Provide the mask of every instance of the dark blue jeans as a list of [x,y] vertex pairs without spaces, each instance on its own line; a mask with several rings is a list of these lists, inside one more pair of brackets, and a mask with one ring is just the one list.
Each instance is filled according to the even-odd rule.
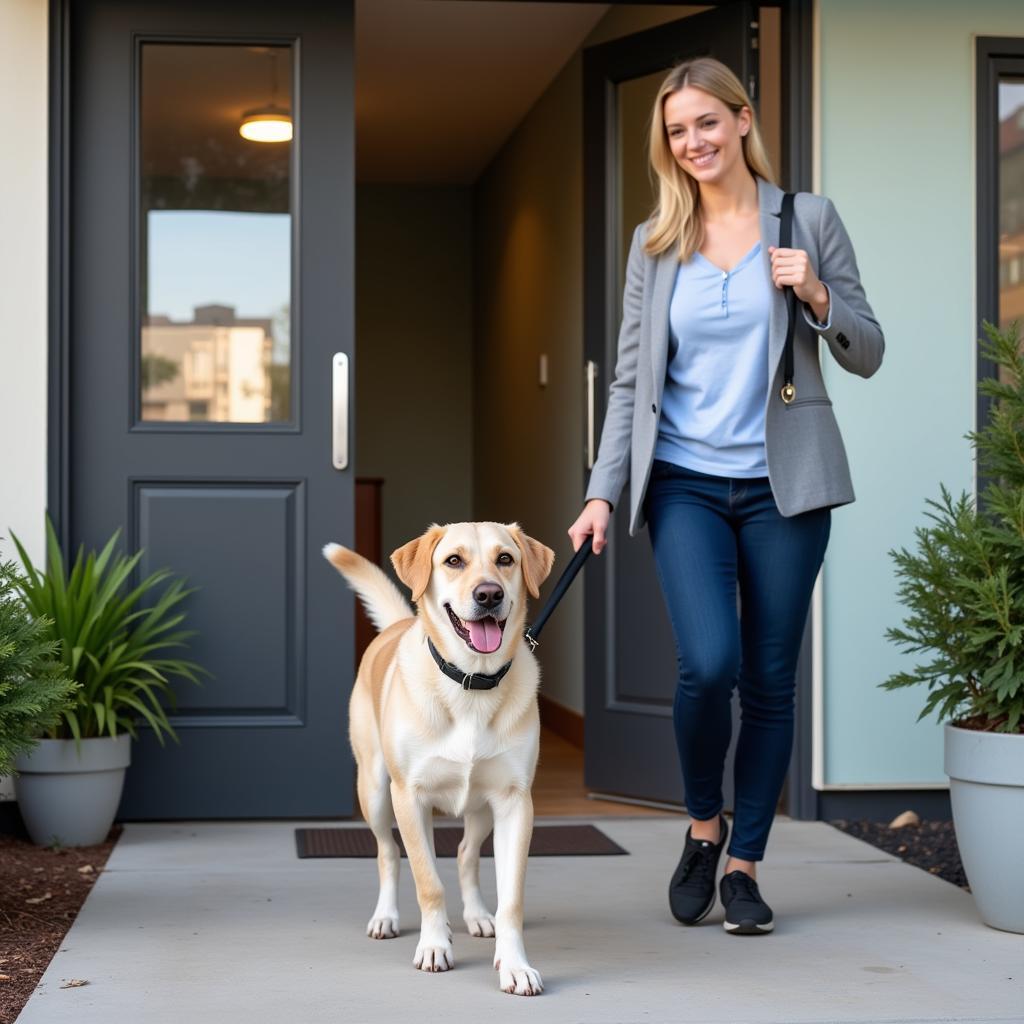
[[[734,823],[727,854],[743,860],[761,861],[791,756],[796,665],[812,592],[830,535],[831,509],[825,506],[786,519],[778,510],[767,477],[744,479],[713,476],[655,459],[644,504],[654,556],[675,637],[679,672],[673,714],[689,815],[698,820],[713,820],[723,807],[722,781],[731,732],[731,693],[739,686],[741,721],[734,761]],[[737,584],[742,608],[737,616]]]

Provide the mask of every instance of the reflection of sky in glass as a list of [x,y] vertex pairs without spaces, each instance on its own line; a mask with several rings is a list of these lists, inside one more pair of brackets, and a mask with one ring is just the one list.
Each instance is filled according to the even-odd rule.
[[148,211],[148,311],[152,315],[166,315],[175,321],[191,322],[195,306],[214,304],[233,306],[238,318],[270,317],[290,301],[290,214],[280,213],[162,210]]
[[999,86],[999,111],[998,115],[1000,122],[1020,107],[1024,105],[1024,82],[1001,80]]

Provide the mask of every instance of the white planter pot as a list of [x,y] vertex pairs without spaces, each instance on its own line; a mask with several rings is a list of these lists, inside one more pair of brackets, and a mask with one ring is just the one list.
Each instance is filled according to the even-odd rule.
[[1024,888],[1020,879],[1021,867],[1024,863],[1024,735],[984,732],[960,728],[947,723],[945,727],[945,770],[950,779],[951,804],[955,831],[964,869],[982,920],[994,928],[1024,934]]
[[131,735],[123,733],[113,738],[107,737],[82,739],[80,756],[74,740],[43,739],[33,751],[16,757],[15,789],[21,814],[32,841],[39,845],[50,845],[56,839],[63,846],[95,845],[105,839],[114,820],[122,793],[125,771],[130,762]]

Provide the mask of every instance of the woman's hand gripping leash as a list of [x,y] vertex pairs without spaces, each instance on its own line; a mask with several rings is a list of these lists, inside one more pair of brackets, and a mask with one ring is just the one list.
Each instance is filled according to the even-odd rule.
[[596,498],[587,502],[580,515],[567,532],[573,544],[574,550],[578,552],[581,546],[590,535],[594,538],[592,544],[594,554],[600,554],[605,546],[608,526],[612,507],[603,499]]

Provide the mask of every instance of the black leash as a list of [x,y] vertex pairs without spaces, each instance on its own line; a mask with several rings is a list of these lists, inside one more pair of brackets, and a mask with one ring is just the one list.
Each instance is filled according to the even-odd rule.
[[539,643],[540,632],[553,611],[566,592],[586,560],[592,551],[593,535],[588,535],[580,547],[558,581],[547,603],[533,624],[526,629],[523,637],[531,644],[531,651],[535,650]]

